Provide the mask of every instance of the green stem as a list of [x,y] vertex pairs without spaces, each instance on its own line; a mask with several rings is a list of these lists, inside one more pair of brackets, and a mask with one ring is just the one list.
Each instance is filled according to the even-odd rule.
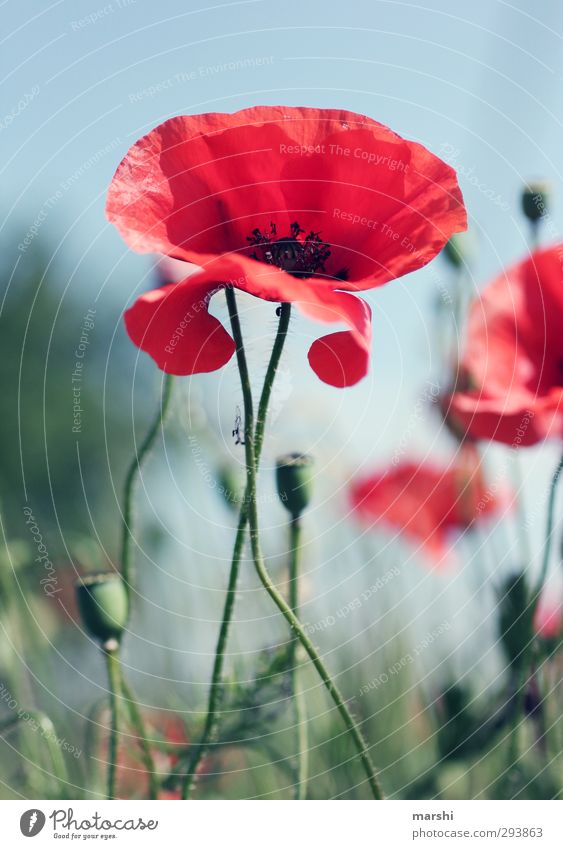
[[35,723],[47,747],[53,770],[53,774],[59,785],[60,798],[65,798],[67,790],[66,785],[68,778],[65,762],[57,742],[57,736],[55,728],[50,718],[45,714],[39,711],[23,711],[23,712],[7,719],[0,723],[0,736],[14,726],[20,723],[24,725],[31,721]]
[[[555,502],[558,482],[563,470],[563,456],[562,456],[553,474],[550,486],[547,513],[546,534],[541,568],[537,582],[531,595],[529,617],[532,624],[541,595],[547,578],[552,544]],[[530,660],[533,646],[526,647],[523,653],[521,668],[517,675],[515,692],[514,696],[515,706],[511,727],[508,754],[510,767],[516,763],[518,756],[518,734],[520,726],[520,714],[523,713]]]
[[[143,464],[163,427],[171,402],[173,382],[173,375],[165,374],[163,381],[162,392],[159,409],[130,465],[125,479],[123,501],[121,554],[121,576],[130,601],[134,569],[132,546],[134,523],[134,495],[135,485]],[[157,798],[158,790],[152,757],[143,718],[130,690],[126,699],[129,714],[140,740],[145,766],[148,772],[150,798]],[[115,663],[120,676],[118,647],[115,653]],[[110,764],[109,770],[113,772],[113,782],[115,782],[115,768]],[[128,687],[123,681],[122,687]],[[108,775],[108,787],[110,781]]]
[[[193,746],[182,785],[182,798],[188,799],[194,786],[197,770],[214,737],[219,717],[219,708],[225,653],[233,612],[248,515],[247,506],[247,492],[241,507],[221,625],[216,648],[204,728],[199,742]],[[263,440],[268,407],[272,389],[287,335],[291,311],[291,304],[282,304],[277,332],[270,358],[259,403],[255,437],[256,451],[256,461],[259,462]],[[234,297],[234,291],[230,288],[226,288],[227,303]],[[245,419],[245,442],[247,437]]]
[[[291,673],[291,685],[293,697],[293,708],[295,725],[297,737],[297,778],[294,790],[294,798],[305,801],[307,794],[308,756],[308,741],[306,707],[305,700],[300,686],[297,662],[297,652],[299,641],[296,633],[292,631],[289,662]],[[301,520],[299,516],[293,516],[290,523],[289,601],[290,606],[295,616],[299,615],[299,593],[298,589],[301,528]]]
[[374,798],[379,799],[383,798],[367,746],[362,734],[347,707],[343,698],[299,621],[283,597],[276,589],[265,567],[259,540],[259,529],[256,498],[256,460],[254,442],[252,438],[253,428],[253,413],[251,385],[234,291],[227,289],[227,300],[235,344],[245,411],[245,443],[247,482],[247,500],[251,547],[255,568],[264,587],[286,620],[310,658],[335,704],[356,746]]
[[121,690],[129,715],[131,723],[138,737],[141,749],[143,764],[147,773],[148,779],[149,798],[153,800],[158,798],[158,792],[159,786],[154,761],[152,754],[150,745],[141,713],[133,693],[121,672]]
[[172,392],[173,379],[172,375],[166,374],[164,379],[160,407],[147,433],[129,467],[124,484],[121,553],[121,573],[128,594],[130,597],[133,574],[133,560],[131,546],[134,522],[133,505],[134,487],[142,466],[162,427],[169,409]]
[[235,601],[237,584],[241,558],[245,539],[246,513],[243,504],[239,520],[222,620],[216,649],[204,728],[199,742],[192,747],[187,765],[186,773],[182,783],[182,799],[188,799],[192,790],[199,765],[211,743],[218,723],[224,658]]
[[119,708],[118,701],[121,688],[120,675],[119,650],[118,644],[104,646],[106,658],[110,704],[110,729],[108,753],[107,789],[106,795],[108,800],[116,799],[116,778],[118,747],[119,719]]
[[557,486],[560,477],[563,471],[563,456],[562,456],[554,472],[550,487],[547,517],[546,536],[544,548],[542,564],[537,584],[532,597],[533,610],[534,614],[548,574],[548,572],[552,541],[554,518],[554,510]]
[[279,308],[280,312],[278,328],[263,386],[257,413],[254,450],[257,467],[259,463],[262,449],[268,406],[278,367],[288,331],[291,313],[291,304],[283,303]]

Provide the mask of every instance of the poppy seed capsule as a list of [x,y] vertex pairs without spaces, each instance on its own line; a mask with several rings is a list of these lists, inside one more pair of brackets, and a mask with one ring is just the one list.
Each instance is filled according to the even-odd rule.
[[114,639],[118,640],[127,624],[129,612],[129,603],[127,593],[121,576],[116,571],[85,576],[76,585],[77,600],[83,623],[92,636],[104,643],[109,640]]
[[469,240],[465,238],[466,234],[453,234],[445,245],[443,251],[443,255],[450,265],[457,269],[467,265],[471,257],[472,252]]
[[276,466],[276,474],[277,490],[281,501],[294,518],[299,517],[310,501],[311,497],[313,476],[312,472],[313,462],[311,456],[298,453],[291,453],[278,458]]
[[524,214],[529,220],[535,223],[548,213],[550,202],[550,186],[544,182],[534,182],[526,185],[522,193],[521,201]]

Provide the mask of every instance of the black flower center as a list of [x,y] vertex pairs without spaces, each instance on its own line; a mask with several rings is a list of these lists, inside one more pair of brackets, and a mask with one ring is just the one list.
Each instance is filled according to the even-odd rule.
[[305,231],[296,221],[290,226],[290,235],[278,238],[277,228],[275,222],[270,222],[270,230],[264,234],[259,228],[255,228],[247,239],[253,249],[251,256],[255,259],[280,268],[294,276],[301,277],[309,277],[318,273],[326,273],[325,264],[331,254],[330,246],[322,240],[318,232],[312,231],[305,235]]

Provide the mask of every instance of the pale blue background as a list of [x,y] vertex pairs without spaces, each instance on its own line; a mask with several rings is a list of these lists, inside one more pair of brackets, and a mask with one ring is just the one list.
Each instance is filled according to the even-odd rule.
[[[105,192],[114,170],[129,145],[146,130],[173,114],[237,109],[258,103],[343,107],[367,114],[438,152],[454,148],[478,254],[471,285],[476,288],[526,250],[527,231],[518,206],[522,181],[537,176],[553,182],[555,200],[545,239],[554,240],[562,226],[563,7],[559,0],[528,2],[426,0],[424,4],[379,0],[272,2],[261,0],[204,7],[201,0],[55,2],[5,0],[0,6],[1,120],[37,85],[38,97],[0,133],[2,247],[12,263],[18,260],[17,243],[47,202],[77,170],[82,176],[51,207],[41,229],[60,274],[61,296],[77,300],[77,331],[83,307],[96,302],[109,311],[121,337],[120,314],[137,287],[149,286],[150,260],[130,254],[103,214]],[[265,455],[266,468],[279,450],[312,449],[319,458],[318,509],[310,518],[312,546],[308,554],[318,612],[304,611],[311,622],[355,596],[365,583],[353,584],[364,555],[356,550],[354,567],[346,559],[352,533],[335,520],[347,478],[369,461],[388,460],[406,433],[413,452],[455,450],[428,409],[418,419],[415,406],[429,381],[440,375],[438,328],[449,316],[435,314],[439,289],[452,283],[448,267],[438,258],[429,269],[367,294],[374,311],[374,349],[371,375],[346,393],[321,385],[307,367],[305,351],[316,328],[300,319],[294,326]],[[208,623],[195,590],[224,586],[232,521],[191,468],[192,483],[185,484],[180,465],[153,471],[151,505],[145,504],[146,516],[178,534],[181,543],[156,565],[174,581],[159,580],[153,596],[169,615],[157,639],[178,644],[166,630],[172,620],[193,617],[198,628],[198,646],[182,643],[182,653],[203,656],[201,703],[210,659],[200,647],[213,644],[221,595],[211,594]],[[207,456],[222,453],[243,461],[230,436],[235,405],[241,400],[233,365],[215,376],[193,380],[183,394],[205,392],[211,427],[224,436]],[[473,590],[467,585],[438,585],[422,571],[403,576],[413,619],[444,592],[454,607]],[[266,339],[275,325],[271,308],[245,301],[249,332],[262,337],[250,346],[253,368],[264,366]],[[529,510],[535,509],[558,447],[526,453]],[[466,655],[479,659],[482,643],[470,643],[474,626],[483,637],[481,608],[473,606],[459,621],[458,662],[467,669]],[[153,404],[159,377],[141,354],[142,391]],[[268,552],[279,551],[281,514],[277,507],[263,520],[272,526]],[[230,61],[272,58],[266,65],[234,71],[217,68]],[[499,556],[487,554],[493,569],[517,543],[514,531],[510,541],[496,540]],[[169,80],[174,82],[156,96],[135,97],[139,91]],[[543,509],[535,510],[532,525],[538,541],[543,530]],[[439,609],[419,624],[421,633],[444,618]],[[252,593],[241,617],[254,616]],[[100,19],[81,27],[77,22],[96,12]],[[174,77],[195,73],[198,79],[181,82]],[[493,465],[504,469],[502,458],[491,452]],[[320,506],[330,500],[329,524]],[[264,606],[265,625],[273,612]]]

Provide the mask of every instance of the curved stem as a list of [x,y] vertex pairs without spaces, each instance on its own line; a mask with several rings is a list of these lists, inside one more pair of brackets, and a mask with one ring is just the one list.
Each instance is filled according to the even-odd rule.
[[[305,700],[300,686],[297,662],[297,652],[299,641],[296,634],[292,632],[289,661],[291,673],[291,685],[293,697],[293,705],[294,717],[297,739],[297,779],[294,791],[294,798],[301,800],[306,799],[307,791],[308,757],[308,742],[306,708]],[[298,616],[299,604],[299,594],[298,589],[301,528],[301,520],[298,515],[291,518],[290,527],[289,604],[296,617]]]
[[235,344],[245,410],[245,445],[247,480],[247,500],[251,547],[255,568],[264,587],[286,620],[310,658],[335,704],[355,744],[366,773],[374,798],[379,799],[383,798],[367,746],[362,734],[347,707],[341,694],[329,674],[324,664],[294,613],[274,585],[266,569],[260,545],[256,498],[256,460],[254,443],[252,438],[253,424],[253,412],[250,380],[234,292],[227,289],[227,300]]
[[257,468],[259,463],[263,442],[268,406],[280,359],[287,336],[291,313],[291,303],[282,303],[279,309],[280,311],[278,328],[268,367],[266,374],[257,412],[254,450]]
[[[547,513],[546,534],[543,553],[542,563],[538,579],[530,598],[529,620],[533,623],[536,610],[544,587],[548,572],[551,551],[554,519],[554,511],[557,489],[557,485],[563,471],[563,456],[562,456],[553,474],[550,486]],[[516,764],[518,757],[518,734],[520,726],[520,714],[524,708],[526,689],[528,678],[528,664],[532,651],[532,646],[528,645],[523,653],[521,669],[517,675],[514,694],[515,706],[510,732],[510,740],[508,750],[508,755],[510,766]]]
[[127,707],[131,723],[138,737],[141,749],[143,764],[147,773],[148,779],[149,798],[153,800],[158,798],[158,781],[154,761],[142,716],[136,700],[121,671],[121,689],[124,700]]
[[554,472],[550,487],[547,518],[546,535],[541,570],[535,590],[532,597],[532,603],[534,607],[534,613],[546,580],[548,571],[552,540],[554,519],[554,510],[557,485],[560,477],[563,471],[563,456],[562,456]]
[[194,784],[198,767],[210,745],[218,722],[224,658],[234,606],[241,557],[244,543],[247,518],[245,509],[243,504],[239,520],[221,625],[216,649],[204,728],[199,742],[192,747],[182,785],[182,799],[188,799]]
[[119,654],[119,645],[104,648],[106,659],[110,700],[110,730],[108,754],[107,790],[106,795],[108,800],[116,799],[116,778],[118,747],[119,719],[119,710],[118,701],[121,688]]
[[65,798],[67,790],[66,785],[68,781],[68,776],[65,763],[58,744],[55,728],[50,718],[42,712],[24,710],[0,723],[0,737],[13,726],[30,722],[34,722],[46,744],[53,770],[53,775],[56,779],[59,786],[61,798]]
[[383,795],[376,776],[375,768],[371,760],[367,745],[359,728],[356,724],[339,690],[296,616],[275,587],[265,567],[259,543],[257,517],[255,507],[251,503],[249,514],[251,543],[256,570],[264,587],[294,632],[320,676],[343,720],[348,731],[353,739],[369,782],[372,793],[375,799],[382,799]]
[[169,409],[172,392],[173,379],[172,375],[166,374],[164,379],[160,407],[147,433],[129,467],[124,484],[121,553],[121,572],[127,593],[130,597],[133,568],[133,560],[131,550],[131,544],[133,533],[134,518],[133,513],[133,503],[134,487],[142,466],[160,431]]
[[[173,375],[164,374],[162,393],[158,411],[130,465],[126,475],[124,487],[121,544],[121,576],[130,601],[134,567],[131,542],[133,538],[134,516],[134,489],[143,464],[162,428],[169,410],[172,395]],[[154,764],[148,743],[146,730],[140,710],[126,684],[122,679],[120,671],[119,646],[116,648],[111,664],[116,666],[114,671],[122,682],[121,688],[126,698],[129,714],[140,740],[144,761],[149,777],[149,791],[151,798],[157,798],[158,792]],[[117,736],[112,734],[110,738],[110,746],[117,746]],[[112,767],[110,758],[109,770],[113,772],[112,780],[115,784],[115,766]],[[117,696],[111,696],[111,689],[110,695],[115,704],[115,715],[117,718]],[[110,778],[108,774],[108,789],[110,784]],[[122,688],[127,688],[128,696]],[[108,654],[108,673],[110,663]],[[112,715],[114,710],[112,705]]]
[[[214,736],[219,717],[220,697],[225,653],[234,607],[239,572],[248,518],[247,505],[247,493],[245,493],[240,512],[220,630],[216,648],[204,728],[199,742],[194,746],[187,765],[187,770],[182,783],[182,798],[189,798],[195,782],[196,773],[202,758],[208,750]],[[263,441],[268,405],[288,330],[292,305],[283,303],[281,307],[278,327],[267,370],[258,408],[255,439],[255,462],[259,462]],[[229,287],[225,290],[230,313],[237,313],[233,290]],[[248,417],[245,411],[245,442],[248,438],[247,429]],[[251,408],[253,402],[250,395]],[[238,326],[240,334],[240,321]]]

